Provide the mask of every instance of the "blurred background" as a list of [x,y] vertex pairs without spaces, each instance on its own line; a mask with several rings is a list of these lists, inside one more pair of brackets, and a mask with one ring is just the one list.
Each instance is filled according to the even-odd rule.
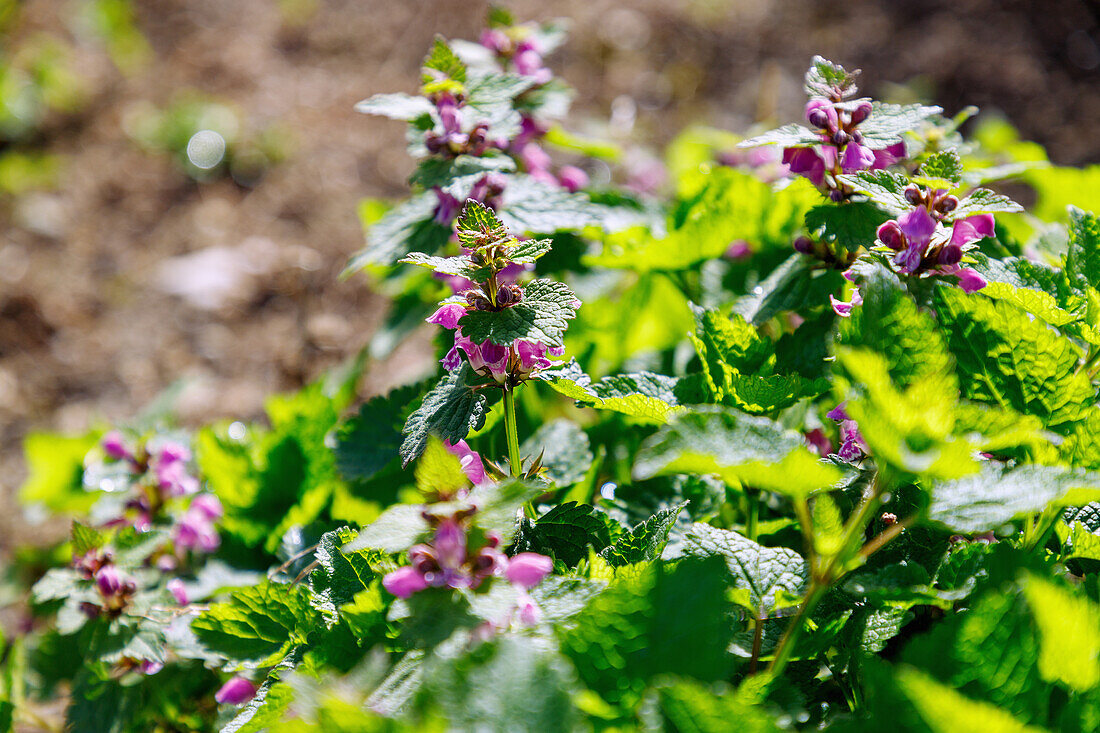
[[[365,197],[402,197],[413,165],[404,150],[404,124],[356,114],[354,103],[376,92],[417,90],[420,63],[434,34],[477,40],[488,2],[462,0],[0,0],[0,467],[0,506],[9,506],[25,472],[19,444],[30,430],[79,431],[131,417],[174,384],[180,420],[190,425],[221,417],[257,418],[268,393],[294,389],[362,349],[389,306],[359,278],[336,279],[348,257],[363,244],[356,204]],[[801,75],[815,52],[864,71],[862,89],[877,98],[935,101],[951,115],[971,103],[1010,122],[1063,166],[1100,162],[1100,4],[1091,1],[895,0],[516,0],[505,4],[520,20],[573,19],[571,39],[549,65],[578,91],[569,128],[638,140],[659,156],[661,147],[688,124],[704,123],[742,133],[756,122],[790,122],[802,115]],[[361,392],[377,393],[432,365],[427,338],[410,341],[384,360],[370,364]],[[0,552],[27,535],[11,511],[0,513]]]

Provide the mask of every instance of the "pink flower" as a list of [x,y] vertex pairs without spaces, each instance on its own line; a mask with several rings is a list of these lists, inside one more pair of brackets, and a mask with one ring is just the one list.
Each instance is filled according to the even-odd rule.
[[738,260],[744,259],[750,256],[752,252],[750,245],[746,240],[734,240],[727,248],[724,255],[727,259]]
[[426,322],[440,325],[445,328],[453,330],[458,328],[458,321],[466,314],[467,310],[464,305],[457,303],[447,303],[438,308],[433,314],[426,319]]
[[128,459],[132,459],[132,453],[127,447],[122,433],[118,431],[111,431],[102,437],[101,444],[105,452],[109,457],[117,460]]
[[897,218],[898,229],[904,238],[906,249],[900,252],[895,258],[895,263],[899,265],[903,273],[914,273],[919,269],[925,252],[938,223],[932,217],[924,206],[919,206],[913,210],[902,215]]
[[960,268],[957,272],[953,273],[958,277],[960,287],[968,294],[975,292],[983,288],[988,284],[984,277],[971,268]]
[[818,99],[812,99],[806,104],[805,111],[805,118],[812,126],[830,133],[835,132],[838,128],[838,115],[834,106],[829,100],[817,98]]
[[444,519],[437,528],[432,544],[437,562],[444,569],[457,569],[462,566],[466,559],[466,535],[461,526],[453,519]]
[[880,170],[888,167],[907,157],[907,153],[904,142],[899,142],[891,145],[884,149],[877,150],[873,151],[874,161],[870,168],[873,170]]
[[575,192],[587,186],[589,182],[588,174],[583,170],[575,166],[567,165],[561,168],[558,175],[558,181],[562,187],[571,192]]
[[518,616],[521,623],[527,626],[533,626],[539,623],[542,618],[542,613],[541,609],[535,601],[526,592],[522,592],[519,597],[517,603]]
[[109,564],[102,567],[95,573],[95,581],[100,592],[105,598],[108,598],[120,595],[124,586],[124,577],[117,567]]
[[188,597],[182,580],[178,578],[173,578],[167,582],[167,588],[172,594],[176,601],[181,605],[188,605]]
[[850,302],[843,302],[831,295],[829,296],[832,307],[835,313],[841,317],[849,317],[853,307],[862,305],[863,299],[859,289],[855,288],[852,292],[852,297]]
[[842,167],[844,173],[852,173],[872,167],[876,161],[876,157],[871,150],[854,142],[849,142],[846,146],[843,154]]
[[207,514],[209,508],[204,502],[197,506],[192,505],[184,515],[174,529],[173,538],[175,543],[182,549],[200,550],[207,553],[215,551],[220,546],[220,538],[211,517]]
[[406,599],[415,593],[427,588],[428,584],[422,574],[412,567],[402,567],[384,576],[383,581],[383,587],[393,595],[399,598]]
[[189,508],[199,513],[209,520],[214,520],[218,519],[223,515],[224,511],[219,499],[215,496],[211,494],[201,494],[192,499],[191,503]]
[[553,561],[548,557],[534,552],[522,552],[511,558],[505,571],[505,575],[509,581],[526,589],[532,588],[539,584],[553,569]]
[[459,458],[462,469],[469,480],[475,485],[479,485],[486,481],[486,475],[483,461],[480,455],[469,447],[465,440],[461,440],[453,444],[445,440],[444,445],[450,452]]
[[249,680],[240,676],[236,676],[225,683],[215,694],[215,699],[219,704],[240,705],[252,699],[256,693],[257,687]]

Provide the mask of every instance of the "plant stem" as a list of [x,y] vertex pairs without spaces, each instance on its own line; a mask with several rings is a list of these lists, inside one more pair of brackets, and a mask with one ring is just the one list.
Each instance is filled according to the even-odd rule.
[[755,619],[755,623],[752,650],[749,671],[749,676],[756,673],[762,646],[763,626],[763,619],[759,617]]
[[513,477],[517,477],[521,474],[522,468],[519,445],[516,415],[514,385],[505,384],[504,390],[505,421],[511,473]]
[[753,542],[757,542],[758,530],[760,496],[759,491],[755,489],[747,488],[745,492],[747,503],[746,537]]

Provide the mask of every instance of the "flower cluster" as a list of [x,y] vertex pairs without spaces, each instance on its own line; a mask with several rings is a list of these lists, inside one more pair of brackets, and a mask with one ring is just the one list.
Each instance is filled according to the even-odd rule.
[[960,286],[968,293],[984,288],[986,282],[977,272],[959,265],[965,250],[978,240],[994,235],[994,217],[990,214],[977,214],[948,224],[947,220],[958,207],[959,199],[942,189],[928,190],[911,184],[905,191],[906,200],[916,208],[880,226],[877,231],[877,240],[896,253],[892,260],[901,273],[910,275],[927,274],[951,275],[958,278]]
[[73,557],[73,567],[87,580],[93,580],[100,597],[99,603],[85,602],[80,605],[82,609],[91,619],[103,614],[112,617],[118,616],[125,608],[136,591],[136,583],[115,565],[110,551],[93,548],[81,555]]
[[425,511],[425,519],[436,524],[430,542],[416,545],[408,551],[410,564],[384,576],[383,587],[398,598],[407,598],[427,588],[475,589],[491,577],[503,577],[515,587],[518,593],[515,611],[523,625],[537,624],[541,617],[541,610],[528,593],[553,570],[551,558],[536,553],[524,552],[510,558],[499,549],[500,537],[483,533],[469,525],[473,510],[463,510],[442,519]]
[[[539,341],[517,340],[508,345],[497,344],[487,340],[477,344],[463,334],[458,322],[470,307],[459,303],[446,303],[430,316],[427,321],[455,331],[454,345],[441,361],[446,369],[453,370],[461,366],[463,353],[475,372],[490,377],[502,385],[510,380],[514,383],[525,380],[536,371],[556,364],[547,357],[564,355],[564,347],[548,347]],[[518,286],[513,286],[514,290],[508,290],[502,285],[499,291],[522,293]],[[513,297],[520,299],[522,294]]]
[[170,526],[174,552],[163,551],[155,562],[161,570],[169,571],[178,566],[181,554],[187,552],[211,553],[220,546],[220,538],[214,523],[222,516],[223,510],[217,496],[200,492],[200,482],[190,471],[191,454],[187,447],[179,442],[154,438],[146,441],[128,441],[120,431],[112,431],[102,438],[101,446],[106,459],[105,465],[92,466],[98,470],[113,469],[124,477],[131,490],[119,516],[107,522],[108,526],[131,526],[139,532],[146,532],[157,526]]
[[867,445],[859,430],[858,424],[849,416],[844,408],[844,403],[842,403],[827,413],[827,417],[838,422],[841,444],[835,455],[842,460],[849,463],[856,463],[869,453]]
[[819,145],[787,147],[783,152],[783,163],[787,164],[792,173],[803,175],[817,186],[828,188],[833,199],[839,201],[845,197],[845,190],[835,177],[864,170],[876,170],[885,168],[906,157],[905,144],[900,141],[882,149],[874,150],[863,144],[863,136],[857,127],[871,116],[873,107],[869,100],[842,101],[839,95],[835,98],[813,98],[806,104],[805,119],[815,130],[821,141]]

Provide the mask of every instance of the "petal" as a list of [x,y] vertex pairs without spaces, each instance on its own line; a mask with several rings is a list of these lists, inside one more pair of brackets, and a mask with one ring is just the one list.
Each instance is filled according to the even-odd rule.
[[955,222],[952,230],[951,243],[960,247],[983,238],[993,236],[994,232],[994,217],[990,214],[980,214]]
[[841,402],[834,408],[826,414],[826,417],[833,420],[846,420],[850,419],[845,409],[845,402]]
[[920,244],[923,252],[923,246],[927,244],[935,230],[937,225],[935,220],[931,216],[926,208],[919,205],[916,209],[898,217],[897,221],[902,231],[911,245]]
[[448,303],[443,305],[427,318],[426,322],[440,325],[448,329],[454,329],[458,328],[458,322],[466,313],[466,307],[458,303]]
[[215,694],[215,700],[220,704],[240,705],[253,698],[258,688],[250,681],[243,677],[237,676],[226,682]]
[[830,294],[830,302],[835,313],[841,317],[849,317],[851,313],[852,304],[841,301]]
[[386,590],[395,596],[406,600],[413,594],[428,587],[428,583],[423,576],[411,567],[402,567],[384,576],[383,585]]
[[532,588],[540,583],[553,569],[553,562],[551,558],[537,553],[529,552],[522,552],[511,558],[505,571],[505,575],[509,581],[528,589]]
[[483,460],[477,452],[472,450],[463,439],[453,444],[445,440],[444,444],[450,452],[460,459],[463,471],[473,484],[478,485],[485,481],[486,475]]
[[972,269],[968,268],[962,268],[955,274],[958,278],[960,287],[967,293],[973,293],[983,288],[988,284],[984,277]]
[[874,153],[865,147],[856,143],[848,143],[844,151],[842,168],[845,173],[851,173],[869,168],[875,161]]
[[904,142],[898,142],[884,149],[874,151],[874,162],[871,166],[872,170],[877,170],[885,168],[905,158],[907,154]]

